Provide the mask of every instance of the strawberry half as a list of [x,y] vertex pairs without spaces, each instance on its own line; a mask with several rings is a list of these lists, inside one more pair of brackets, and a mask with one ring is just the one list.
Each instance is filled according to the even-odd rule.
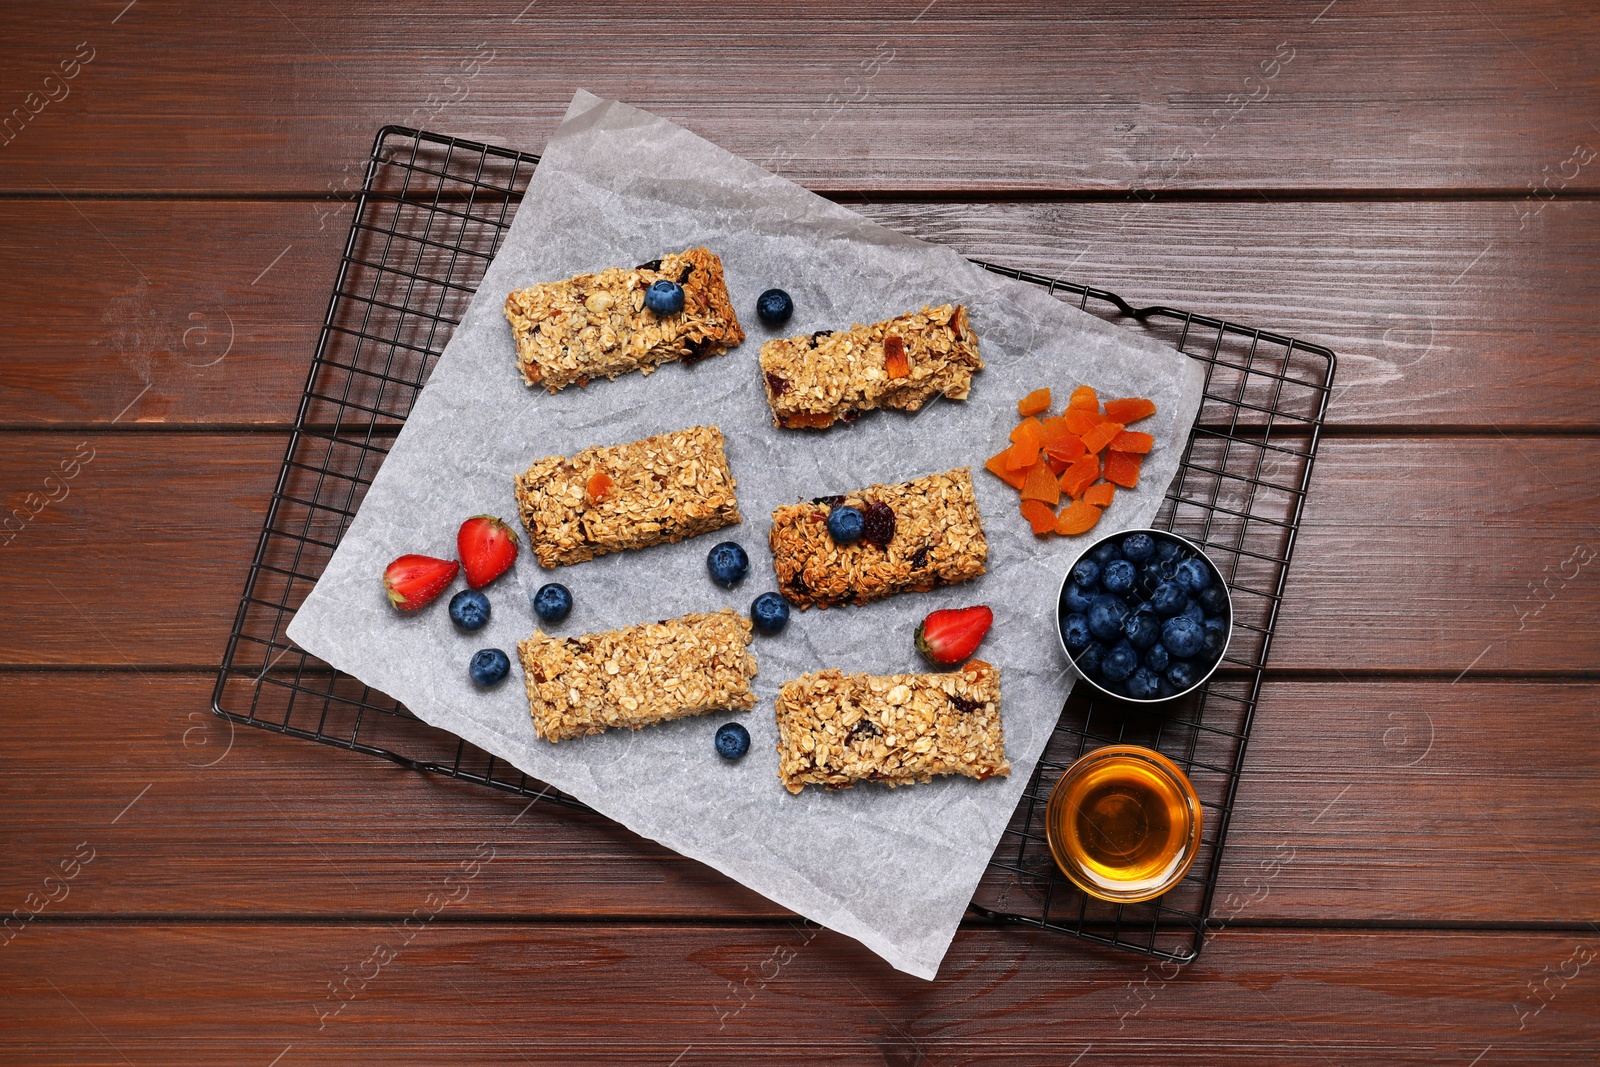
[[945,609],[932,612],[918,626],[915,633],[915,646],[922,655],[938,666],[951,666],[966,660],[975,652],[992,625],[993,613],[987,605],[958,609]]
[[383,578],[385,591],[392,605],[402,612],[417,611],[438,597],[453,581],[460,568],[458,562],[415,554],[408,554],[395,559],[385,570]]
[[519,542],[517,533],[499,518],[488,515],[478,515],[465,520],[458,531],[458,553],[469,587],[480,588],[488,584],[511,567],[518,554]]

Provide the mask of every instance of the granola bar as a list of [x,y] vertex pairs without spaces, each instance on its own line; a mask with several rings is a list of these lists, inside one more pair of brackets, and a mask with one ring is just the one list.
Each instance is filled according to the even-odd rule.
[[518,645],[536,734],[550,742],[597,733],[617,726],[631,729],[717,710],[749,710],[757,702],[748,682],[757,672],[755,657],[746,650],[751,638],[751,622],[730,608],[572,638],[553,637],[538,631]]
[[958,774],[980,779],[1009,774],[1000,717],[1000,669],[973,659],[958,672],[933,674],[847,675],[834,668],[807,674],[783,684],[776,701],[780,779],[790,792],[798,795],[808,783],[846,789],[859,780],[882,781],[891,786],[928,781],[936,774]]
[[618,445],[589,447],[571,457],[551,456],[536,461],[514,481],[520,518],[539,563],[546,568],[585,561],[604,554],[677,541],[741,522],[723,435],[716,426],[699,426]]
[[962,401],[968,396],[972,373],[984,367],[968,315],[962,306],[945,304],[865,326],[857,324],[845,332],[824,331],[766,342],[759,353],[768,402],[779,428],[826,428],[839,419],[851,420],[860,412],[881,407],[916,411],[935,394]]
[[[974,494],[969,468],[959,468],[899,484],[870,486],[851,493],[778,508],[773,514],[769,540],[781,593],[799,607],[863,604],[906,591],[924,591],[984,575],[988,548]],[[836,544],[827,532],[827,519],[833,507],[847,505],[863,510],[867,520],[864,537],[853,544]]]
[[[691,363],[726,351],[745,339],[728,296],[719,257],[704,248],[694,248],[630,269],[610,268],[510,292],[504,308],[516,341],[518,365],[528,385],[544,385],[552,394],[573,383],[583,386],[596,376],[611,378],[636,369],[648,375],[657,364],[678,360]],[[684,310],[670,315],[658,315],[644,307],[645,291],[657,280],[677,281],[684,289]]]

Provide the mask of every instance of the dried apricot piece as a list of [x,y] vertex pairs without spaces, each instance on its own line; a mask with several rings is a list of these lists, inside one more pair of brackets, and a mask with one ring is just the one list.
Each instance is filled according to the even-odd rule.
[[1072,436],[1048,443],[1041,450],[1041,454],[1059,474],[1066,469],[1068,465],[1085,455],[1087,451],[1079,437]]
[[1101,509],[1082,500],[1071,502],[1056,518],[1054,529],[1057,533],[1065,535],[1074,535],[1086,532],[1096,524],[1101,514]]
[[1063,493],[1074,499],[1081,497],[1088,488],[1101,478],[1101,466],[1099,456],[1087,454],[1072,463],[1060,476],[1058,483]]
[[1022,514],[1029,521],[1035,536],[1043,536],[1053,531],[1056,524],[1056,517],[1053,509],[1040,501],[1031,499],[1023,499],[1020,506]]
[[1068,426],[1064,418],[1060,416],[1050,416],[1041,420],[1040,425],[1047,445],[1051,442],[1076,435]]
[[1024,420],[1011,434],[1010,439],[1014,442],[1010,457],[1006,460],[1007,470],[1025,470],[1036,462],[1040,446],[1045,442],[1043,428],[1038,419],[1030,417]]
[[1034,417],[1026,417],[1010,434],[1008,439],[1014,443],[1029,441],[1042,445],[1047,438],[1040,420]]
[[1108,481],[1127,488],[1134,488],[1137,484],[1142,456],[1113,450],[1107,452],[1105,462],[1105,476]]
[[1125,398],[1106,401],[1105,408],[1106,416],[1125,425],[1156,413],[1156,407],[1152,401],[1142,398]]
[[1010,470],[1006,465],[1006,461],[1010,458],[1014,445],[987,460],[984,465],[989,471],[1014,488],[1020,490],[1023,485],[1026,473],[1025,469]]
[[1101,482],[1092,486],[1084,492],[1082,499],[1085,503],[1104,508],[1110,505],[1114,499],[1115,487],[1111,482]]
[[587,482],[586,489],[586,495],[590,504],[597,504],[605,499],[613,485],[613,481],[605,471],[601,470],[591,475]]
[[1123,430],[1110,443],[1109,448],[1126,453],[1143,454],[1150,452],[1153,446],[1153,436],[1147,433]]
[[1055,475],[1046,461],[1040,461],[1028,470],[1022,489],[1021,494],[1023,500],[1037,500],[1052,507],[1059,503],[1060,489]]
[[1040,388],[1031,392],[1018,403],[1019,415],[1023,417],[1038,415],[1048,410],[1051,404],[1051,390],[1047,388]]
[[1062,418],[1073,434],[1084,435],[1105,421],[1104,417],[1097,413],[1075,408],[1069,408],[1063,413]]
[[885,338],[884,343],[885,364],[887,376],[891,380],[909,377],[910,371],[904,340],[897,335],[891,334]]
[[1079,385],[1072,393],[1069,402],[1069,408],[1098,413],[1100,409],[1097,393],[1093,388],[1087,385]]
[[1103,423],[1084,434],[1082,440],[1088,452],[1098,453],[1107,447],[1123,430],[1122,424],[1108,421]]

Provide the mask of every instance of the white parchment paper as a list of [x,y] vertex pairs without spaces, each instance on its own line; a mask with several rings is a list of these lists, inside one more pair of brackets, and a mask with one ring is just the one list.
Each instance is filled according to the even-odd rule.
[[[1017,493],[980,468],[1016,424],[1016,400],[1041,384],[1055,388],[1058,408],[1073,385],[1089,382],[1105,397],[1149,396],[1159,413],[1139,425],[1157,438],[1136,492],[1121,491],[1094,533],[1149,524],[1174,473],[1201,395],[1202,368],[1184,355],[1070,307],[1036,287],[984,272],[950,250],[885,229],[651,114],[580,91],[545,151],[508,235],[319,583],[287,631],[305,650],[401,701],[414,712],[632,828],[873,949],[897,968],[931,980],[1072,686],[1053,631],[1055,589],[1079,539],[1035,540],[1019,513]],[[534,737],[514,645],[536,626],[528,595],[549,579],[569,585],[577,606],[555,634],[574,635],[731,605],[740,610],[775,584],[767,544],[770,511],[783,503],[971,465],[990,546],[987,576],[968,584],[857,607],[796,613],[781,637],[756,637],[758,708],[740,717],[754,738],[749,756],[734,764],[715,757],[711,738],[723,715],[551,744]],[[494,617],[486,630],[462,635],[451,626],[443,600],[412,617],[389,608],[379,580],[386,562],[408,551],[453,558],[456,526],[468,515],[493,512],[515,523],[512,477],[535,459],[698,424],[723,428],[745,524],[715,534],[545,573],[525,550],[512,573],[489,588]],[[911,647],[912,628],[931,609],[988,603],[997,619],[979,655],[1002,668],[1003,719],[1012,776],[983,782],[957,778],[892,790],[876,785],[790,796],[778,782],[773,698],[782,681],[821,667],[884,673],[926,669]],[[699,244],[720,254],[747,342],[727,355],[550,394],[523,386],[502,304],[510,289],[614,265],[630,265]],[[784,335],[870,322],[947,300],[967,305],[986,363],[965,403],[939,400],[915,416],[880,411],[822,433],[773,429],[759,378],[758,346],[773,335],[753,314],[757,293],[775,285],[791,292],[797,309]],[[706,551],[731,537],[750,552],[752,572],[740,589],[725,592],[706,577]],[[492,645],[512,656],[513,676],[494,692],[478,692],[466,675],[471,653]]]

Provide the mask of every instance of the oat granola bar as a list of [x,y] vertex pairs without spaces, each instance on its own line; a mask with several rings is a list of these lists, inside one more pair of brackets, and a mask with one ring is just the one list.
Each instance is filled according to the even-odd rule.
[[759,354],[768,401],[778,428],[826,428],[839,419],[851,420],[859,412],[877,408],[892,408],[915,411],[936,394],[963,401],[968,395],[972,374],[984,366],[978,351],[978,341],[963,306],[946,304],[865,326],[858,324],[842,332],[823,331],[764,343]]
[[728,609],[571,638],[553,637],[538,631],[518,645],[536,734],[550,742],[597,733],[616,727],[635,728],[712,711],[749,710],[757,702],[748,682],[757,672],[756,660],[747,648],[752,636],[750,620]]
[[[571,384],[585,385],[595,377],[613,378],[636,369],[648,375],[659,363],[681,360],[691,362],[727,351],[745,339],[728,296],[720,259],[706,248],[695,248],[629,269],[610,268],[510,292],[504,308],[516,341],[518,365],[528,385],[544,385],[552,394]],[[676,281],[685,290],[683,311],[661,316],[644,307],[645,291],[658,280]]]
[[677,541],[741,522],[723,435],[717,426],[698,426],[619,445],[589,447],[571,457],[551,456],[536,461],[514,481],[520,518],[539,564],[548,568],[585,561],[604,554]]
[[959,774],[980,779],[1009,774],[1001,722],[999,669],[973,659],[958,672],[933,674],[847,675],[834,668],[807,674],[783,684],[776,701],[780,779],[791,793],[799,794],[808,783],[846,789],[858,781],[882,781],[891,786],[928,781],[936,774]]
[[[779,507],[773,514],[769,540],[780,590],[790,602],[803,608],[866,603],[906,591],[926,591],[941,585],[955,584],[985,574],[987,546],[968,468],[960,468],[898,484],[870,486],[845,495],[818,498],[810,502]],[[866,530],[860,542],[836,544],[826,529],[831,508],[843,505],[859,508],[866,516]]]

